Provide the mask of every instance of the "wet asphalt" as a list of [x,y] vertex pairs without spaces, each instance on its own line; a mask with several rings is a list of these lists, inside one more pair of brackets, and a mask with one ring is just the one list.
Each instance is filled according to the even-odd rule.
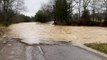
[[59,44],[51,45],[44,45],[46,44],[42,45],[44,44],[40,45],[34,45],[30,46],[32,45],[27,45],[16,40],[12,40],[8,42],[0,51],[0,60],[107,60],[107,59],[101,56],[88,51],[79,47],[73,46],[75,45],[67,44],[61,44],[57,45]]

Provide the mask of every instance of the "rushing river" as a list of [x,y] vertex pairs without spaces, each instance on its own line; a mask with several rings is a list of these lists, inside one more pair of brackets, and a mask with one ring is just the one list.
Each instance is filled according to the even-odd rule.
[[102,42],[107,42],[107,29],[100,27],[84,27],[68,26],[57,26],[50,24],[46,23],[48,24],[33,23],[18,23],[20,24],[15,24],[10,26],[9,29],[12,31],[10,31],[8,36],[12,38],[19,38],[23,40],[21,41],[29,44],[40,44],[38,43],[43,42],[58,41],[70,41],[78,43],[87,43],[96,42],[100,42],[104,43]]

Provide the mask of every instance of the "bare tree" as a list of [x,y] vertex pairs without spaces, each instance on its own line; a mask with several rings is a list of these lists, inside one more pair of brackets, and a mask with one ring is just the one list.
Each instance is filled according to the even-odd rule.
[[92,12],[92,16],[93,22],[95,20],[96,10],[97,6],[96,6],[98,2],[98,0],[92,0],[91,4]]
[[92,0],[82,0],[83,2],[82,1],[83,5],[83,9],[86,10],[87,10],[87,8],[89,5],[91,1]]
[[50,0],[48,4],[42,4],[41,9],[42,12],[43,10],[43,13],[47,15],[50,21],[53,20],[54,20],[53,17],[53,7],[54,1],[52,0]]
[[105,7],[105,11],[107,12],[107,0],[103,0],[103,7]]
[[1,12],[1,14],[3,18],[3,21],[2,22],[7,26],[11,23],[12,19],[14,16],[16,14],[23,9],[24,6],[23,5],[24,2],[21,0],[1,0],[1,5],[0,3],[1,9],[2,14]]
[[48,4],[42,4],[41,9],[41,10],[45,11],[49,10],[47,11],[51,12],[53,11],[53,5],[54,1],[51,0]]
[[104,25],[107,26],[107,0],[103,0],[103,5],[101,6],[103,6],[105,10],[104,11],[105,16],[104,21]]
[[88,7],[89,9],[89,5],[91,1],[92,0],[82,0],[83,6],[82,17],[81,16],[82,20],[81,20],[83,25],[90,25],[90,13]]
[[72,18],[73,12],[75,9],[74,8],[78,3],[78,1],[76,0],[67,0],[69,5],[68,10],[70,12],[71,20]]
[[78,6],[79,4],[78,8],[79,14],[78,18],[80,21],[81,15],[81,0],[79,0],[79,2]]

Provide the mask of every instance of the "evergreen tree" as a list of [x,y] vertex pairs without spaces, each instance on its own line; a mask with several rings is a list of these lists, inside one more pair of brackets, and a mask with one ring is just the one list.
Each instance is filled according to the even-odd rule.
[[36,13],[35,17],[35,21],[37,22],[46,23],[44,22],[49,22],[50,21],[48,15],[44,12],[40,10]]
[[55,0],[54,11],[55,23],[55,24],[62,25],[67,25],[68,21],[67,23],[69,14],[68,9],[68,4],[66,0]]

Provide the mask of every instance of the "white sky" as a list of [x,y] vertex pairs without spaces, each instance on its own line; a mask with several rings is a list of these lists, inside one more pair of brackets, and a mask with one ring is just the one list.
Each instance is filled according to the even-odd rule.
[[50,0],[23,0],[25,1],[26,11],[22,12],[24,14],[28,16],[34,16],[39,9],[41,8],[41,4],[46,3]]

